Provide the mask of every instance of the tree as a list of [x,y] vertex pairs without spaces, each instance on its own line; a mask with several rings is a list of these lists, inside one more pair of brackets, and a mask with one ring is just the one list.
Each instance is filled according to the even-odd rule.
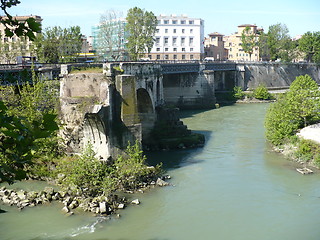
[[312,61],[318,63],[320,62],[320,33],[319,31],[317,32],[312,32],[314,33],[309,32],[305,33],[301,38],[299,41],[299,50],[300,50],[305,53],[307,62],[311,62]]
[[68,28],[63,29],[56,26],[51,28],[51,27],[45,29],[43,33],[38,35],[35,40],[35,50],[37,57],[41,62],[52,63],[58,63],[70,62],[75,61],[77,54],[81,51],[82,43],[82,35],[80,31],[80,27],[76,26]]
[[100,22],[98,29],[97,46],[97,51],[99,55],[104,59],[113,60],[117,60],[123,56],[124,50],[125,28],[125,21],[121,19],[122,13],[118,13],[114,11],[110,10],[103,15],[101,15]]
[[19,21],[14,17],[11,16],[7,11],[7,9],[17,5],[20,4],[20,0],[1,0],[1,4],[0,9],[4,12],[5,16],[0,16],[0,21],[5,27],[5,35],[8,37],[12,37],[15,35],[19,37],[21,36],[25,36],[29,38],[30,40],[34,40],[35,36],[34,32],[39,32],[41,29],[41,24],[36,22],[34,18],[30,17],[25,21]]
[[269,51],[270,59],[274,61],[275,60],[279,59],[288,60],[288,51],[290,50],[290,46],[289,42],[291,41],[289,34],[288,35],[289,31],[286,25],[278,23],[279,24],[271,25],[269,28],[267,35],[267,46]]
[[154,42],[154,36],[156,29],[157,23],[157,19],[152,12],[145,11],[137,7],[129,9],[126,19],[127,20],[126,31],[128,31],[128,41],[127,45],[128,51],[132,60],[137,60],[145,54],[150,52],[153,46]]
[[242,48],[244,52],[249,54],[250,58],[250,62],[251,60],[251,56],[254,50],[254,49],[258,44],[257,38],[258,38],[256,33],[253,32],[249,26],[247,26],[243,31],[241,37],[242,44]]
[[276,145],[282,144],[285,139],[294,135],[300,127],[304,127],[320,120],[320,114],[319,110],[320,106],[320,91],[316,83],[310,76],[306,75],[297,77],[290,87],[289,91],[279,98],[277,102],[271,105],[267,112],[265,124],[266,130],[266,138],[272,143]]

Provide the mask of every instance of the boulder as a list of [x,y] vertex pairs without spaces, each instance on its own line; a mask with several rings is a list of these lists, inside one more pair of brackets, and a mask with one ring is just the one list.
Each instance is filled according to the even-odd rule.
[[125,204],[121,203],[119,204],[118,204],[117,208],[120,209],[124,209],[125,208]]
[[158,178],[156,182],[156,185],[161,187],[166,186],[170,185],[169,184],[169,183],[165,181],[160,178]]
[[140,203],[139,199],[135,199],[131,201],[131,204],[137,205],[141,204]]
[[108,207],[106,202],[100,202],[99,205],[100,213],[105,214],[103,213],[107,213],[107,207]]

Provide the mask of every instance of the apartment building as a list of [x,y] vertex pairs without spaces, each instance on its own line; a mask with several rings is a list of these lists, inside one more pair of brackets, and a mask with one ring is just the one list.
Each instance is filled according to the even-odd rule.
[[[1,23],[0,24],[0,41],[1,41],[0,45],[1,51],[0,58],[0,62],[5,64],[10,63],[16,63],[16,57],[19,56],[30,56],[32,55],[31,50],[32,52],[31,44],[32,46],[32,41],[28,40],[30,39],[26,37],[19,37],[15,35],[11,37],[7,37],[5,34],[5,25]],[[14,16],[13,19],[15,19],[19,21],[20,22],[24,22],[29,18],[34,18],[36,22],[40,23],[41,25],[42,19],[40,16],[33,15],[29,15],[31,16]]]
[[207,35],[209,36],[205,38],[204,46],[205,48],[205,57],[211,57],[215,59],[213,60],[221,61],[225,60],[227,58],[226,53],[226,49],[225,51],[223,37],[224,35],[217,32],[215,32]]
[[185,15],[176,16],[178,15],[172,15],[168,16],[164,15],[157,16],[158,22],[155,37],[155,42],[153,47],[151,51],[148,56],[152,60],[201,60],[204,56],[204,20],[197,18],[190,18]]
[[243,25],[239,25],[238,27],[238,31],[232,35],[228,36],[224,36],[223,41],[224,39],[224,46],[227,52],[227,59],[233,61],[259,61],[260,59],[258,46],[254,47],[253,52],[250,60],[250,55],[243,50],[242,45],[242,39],[241,41],[242,32],[248,27],[250,28],[250,32],[256,34],[256,38],[257,42],[260,32],[264,30],[256,27],[258,26],[249,24],[245,24]]

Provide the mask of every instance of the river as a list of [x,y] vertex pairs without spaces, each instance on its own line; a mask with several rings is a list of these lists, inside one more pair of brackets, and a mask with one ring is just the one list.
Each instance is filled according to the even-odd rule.
[[206,135],[206,145],[200,149],[153,153],[147,156],[155,162],[163,161],[164,166],[172,177],[170,181],[174,186],[153,189],[145,193],[132,196],[132,198],[139,198],[141,205],[128,207],[120,212],[121,219],[114,218],[110,220],[94,217],[89,214],[79,214],[69,217],[64,216],[60,211],[63,205],[57,204],[26,209],[20,212],[16,208],[0,205],[8,212],[0,214],[0,240],[79,239],[114,240],[192,240],[196,239],[237,240],[320,240],[320,174],[303,175],[296,173],[294,164],[286,160],[280,155],[271,151],[264,137],[263,121],[268,104],[237,104],[207,111],[186,111],[182,113],[184,122],[190,128]]

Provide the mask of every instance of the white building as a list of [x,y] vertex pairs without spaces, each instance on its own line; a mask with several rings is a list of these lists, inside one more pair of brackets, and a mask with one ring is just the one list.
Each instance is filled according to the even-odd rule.
[[185,15],[178,16],[174,15],[167,16],[163,15],[157,16],[158,24],[155,36],[155,43],[151,51],[148,56],[152,60],[199,60],[203,58],[204,54],[204,20],[197,18],[190,18]]

